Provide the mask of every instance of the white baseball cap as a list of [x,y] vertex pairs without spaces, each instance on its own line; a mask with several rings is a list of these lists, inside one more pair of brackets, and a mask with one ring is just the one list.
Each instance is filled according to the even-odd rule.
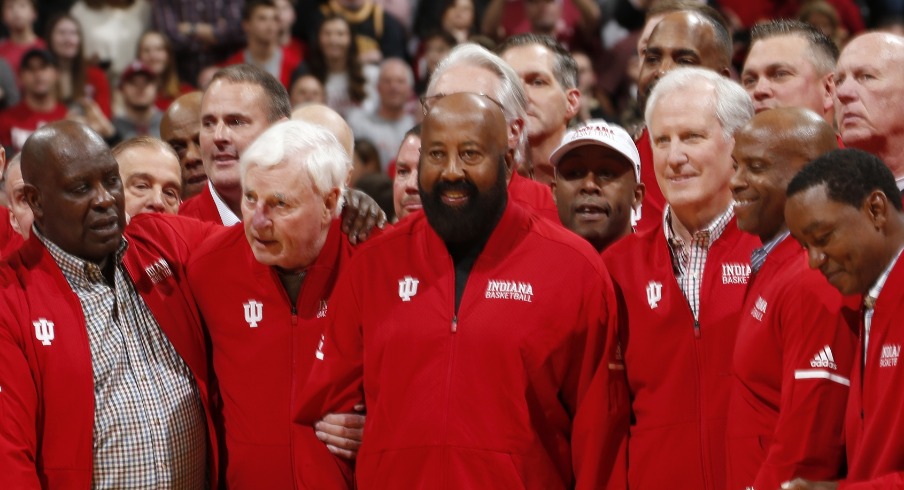
[[640,182],[640,157],[636,145],[628,133],[621,127],[601,119],[588,120],[584,125],[570,130],[566,133],[560,146],[553,151],[550,157],[550,162],[556,167],[560,160],[570,151],[578,147],[586,145],[594,145],[611,149],[625,158],[632,164],[637,182]]

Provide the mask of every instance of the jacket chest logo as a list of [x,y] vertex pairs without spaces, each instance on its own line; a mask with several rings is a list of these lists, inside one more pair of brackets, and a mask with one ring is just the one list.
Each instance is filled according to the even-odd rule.
[[250,328],[254,328],[258,327],[258,323],[262,320],[262,310],[263,304],[251,298],[247,303],[243,303],[245,320],[248,324]]
[[886,344],[882,346],[879,362],[879,368],[892,367],[896,367],[901,350],[901,344]]
[[751,316],[756,320],[762,322],[763,316],[765,315],[768,304],[767,303],[762,296],[759,296],[756,301],[754,306],[750,312]]
[[54,341],[54,323],[44,318],[40,318],[32,323],[35,329],[35,335],[37,340],[41,341],[42,345],[46,346],[50,346],[53,339]]
[[144,268],[145,272],[154,284],[160,283],[168,277],[172,276],[172,272],[167,263],[163,258],[158,258],[155,262]]
[[660,302],[662,298],[662,283],[655,281],[650,281],[646,287],[646,295],[648,303],[651,309],[654,309],[658,307],[658,302]]
[[319,305],[319,307],[316,316],[317,319],[325,318],[327,314],[327,301],[325,300],[320,300]]
[[722,263],[722,284],[747,284],[751,269],[750,264],[740,263]]
[[527,282],[520,282],[504,280],[488,280],[485,296],[486,299],[500,299],[520,301],[528,303],[531,303],[534,294],[531,283]]
[[410,276],[405,276],[404,278],[398,281],[399,286],[398,293],[403,302],[409,302],[413,296],[417,295],[419,280]]

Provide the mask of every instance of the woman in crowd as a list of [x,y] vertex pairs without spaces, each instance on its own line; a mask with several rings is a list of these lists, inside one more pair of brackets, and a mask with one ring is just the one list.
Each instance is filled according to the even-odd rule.
[[306,60],[298,69],[302,73],[310,73],[317,77],[325,87],[327,104],[345,118],[351,108],[358,107],[372,108],[376,104],[375,85],[379,70],[376,66],[362,64],[358,57],[357,47],[349,24],[343,17],[333,14],[326,17],[320,27],[316,41],[312,46]]
[[167,38],[161,32],[154,30],[147,30],[139,39],[136,58],[156,74],[158,81],[158,87],[156,105],[161,111],[165,110],[173,100],[183,94],[195,90],[191,86],[182,82],[178,77],[172,46]]
[[50,51],[58,60],[59,74],[57,89],[60,101],[70,106],[83,106],[93,100],[107,118],[111,117],[111,92],[106,73],[98,67],[90,63],[84,58],[82,29],[79,22],[72,16],[64,13],[53,17],[48,23],[45,37]]

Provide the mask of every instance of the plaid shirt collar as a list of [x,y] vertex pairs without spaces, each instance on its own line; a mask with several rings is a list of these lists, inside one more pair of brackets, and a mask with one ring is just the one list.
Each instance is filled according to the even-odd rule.
[[[61,270],[68,283],[73,286],[86,284],[92,282],[96,282],[103,279],[102,271],[99,265],[75,256],[65,251],[57,245],[48,239],[38,230],[36,226],[32,226],[32,232],[44,245]],[[120,244],[114,255],[115,264],[120,264],[128,247],[128,241],[122,236]]]
[[[729,205],[726,211],[717,217],[707,226],[703,229],[692,234],[692,241],[699,246],[707,248],[722,235],[728,224],[734,218],[733,206]],[[674,254],[686,246],[683,239],[675,232],[672,226],[673,217],[670,206],[666,205],[663,217],[663,226],[665,237],[670,248]]]

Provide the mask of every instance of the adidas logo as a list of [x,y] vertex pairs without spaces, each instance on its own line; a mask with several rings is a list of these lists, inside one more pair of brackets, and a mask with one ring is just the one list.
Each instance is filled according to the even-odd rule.
[[811,367],[818,368],[828,368],[833,370],[837,370],[837,365],[834,360],[832,352],[830,347],[827,345],[818,352],[810,362]]

